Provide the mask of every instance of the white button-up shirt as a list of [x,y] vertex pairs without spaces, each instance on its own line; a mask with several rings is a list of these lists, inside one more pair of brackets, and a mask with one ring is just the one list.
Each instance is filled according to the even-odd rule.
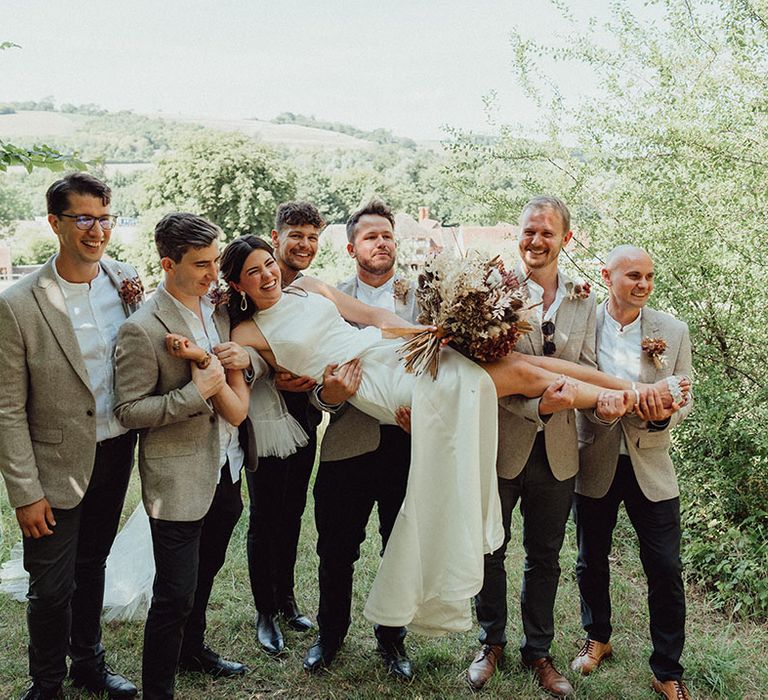
[[[215,308],[207,297],[200,298],[202,322],[198,316],[167,292],[162,285],[158,291],[168,294],[178,308],[193,334],[192,340],[198,345],[211,353],[213,347],[221,342],[213,317]],[[219,471],[229,460],[229,469],[232,481],[235,484],[240,478],[240,471],[244,463],[244,453],[239,441],[238,429],[220,416],[217,415],[217,421],[219,437]]]
[[96,442],[116,437],[128,432],[114,416],[114,355],[118,330],[126,318],[126,313],[117,289],[99,264],[97,276],[89,283],[72,283],[59,276],[54,259],[53,269],[64,299],[68,313],[88,375],[91,390],[94,396],[96,407]]
[[[640,376],[642,353],[641,345],[642,339],[642,308],[636,319],[631,323],[623,327],[609,314],[606,308],[597,357],[598,367],[602,371],[615,376],[632,381],[638,381]],[[627,454],[626,445],[622,431],[620,454]]]
[[358,278],[357,283],[357,298],[368,305],[380,308],[394,312],[395,308],[394,289],[394,276],[385,283],[377,288],[367,284]]
[[568,294],[562,275],[558,275],[558,284],[555,299],[545,312],[542,304],[545,290],[539,284],[530,279],[525,283],[527,287],[530,305],[536,304],[535,312],[542,323],[553,319],[557,312],[563,300]]

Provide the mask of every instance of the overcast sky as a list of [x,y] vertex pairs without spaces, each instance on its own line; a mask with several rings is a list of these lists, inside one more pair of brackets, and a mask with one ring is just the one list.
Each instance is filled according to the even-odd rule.
[[[383,127],[414,138],[441,138],[443,124],[487,132],[482,96],[497,90],[500,121],[536,122],[536,111],[522,99],[511,69],[510,29],[517,26],[530,38],[545,39],[564,29],[549,1],[433,0],[338,0],[324,3],[317,0],[0,0],[0,41],[13,41],[23,47],[0,53],[0,101],[19,101],[52,96],[57,103],[96,103],[106,108],[196,116],[270,119],[284,110],[348,123],[364,128]],[[572,0],[572,13],[583,22],[591,15],[604,16],[609,0]],[[590,76],[556,68],[555,73],[573,95],[590,90]]]

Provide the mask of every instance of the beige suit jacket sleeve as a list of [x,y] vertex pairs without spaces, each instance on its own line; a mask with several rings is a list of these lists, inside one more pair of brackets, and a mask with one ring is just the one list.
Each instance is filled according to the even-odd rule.
[[203,413],[213,414],[213,409],[200,394],[192,380],[182,387],[156,396],[159,373],[159,367],[153,344],[143,326],[128,321],[122,326],[118,336],[115,360],[115,415],[124,426],[131,429],[155,428],[180,422]]
[[0,385],[0,464],[6,485],[11,506],[15,508],[30,504],[42,499],[45,495],[40,481],[31,439],[26,406],[29,379],[24,344],[18,321],[9,303],[0,297]]

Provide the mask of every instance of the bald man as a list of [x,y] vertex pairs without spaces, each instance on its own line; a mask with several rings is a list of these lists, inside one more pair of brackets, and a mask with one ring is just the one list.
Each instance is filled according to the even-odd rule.
[[[578,545],[577,577],[580,592],[582,624],[588,636],[571,669],[587,675],[611,654],[611,606],[609,592],[609,555],[618,512],[622,501],[637,535],[647,583],[653,653],[650,658],[654,691],[672,700],[691,698],[682,680],[683,669],[679,661],[684,643],[685,604],[680,555],[681,530],[678,483],[669,452],[671,430],[691,411],[692,399],[666,410],[651,395],[646,412],[621,417],[621,407],[602,396],[594,413],[579,413],[580,469],[576,479],[575,509]],[[596,347],[599,370],[638,382],[654,382],[665,377],[691,374],[691,350],[687,325],[667,314],[645,307],[654,287],[654,265],[649,255],[639,248],[624,245],[612,250],[601,273],[609,292],[608,300],[596,309]],[[662,353],[650,353],[642,348],[649,339],[661,339],[666,346]]]

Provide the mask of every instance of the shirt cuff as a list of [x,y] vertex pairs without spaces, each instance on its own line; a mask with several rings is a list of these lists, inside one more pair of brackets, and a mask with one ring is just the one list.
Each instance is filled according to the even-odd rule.
[[335,403],[337,404],[331,404],[324,402],[320,396],[320,392],[322,391],[324,384],[317,384],[313,390],[313,394],[318,405],[321,409],[327,412],[331,413],[335,413],[343,406],[345,402]]

